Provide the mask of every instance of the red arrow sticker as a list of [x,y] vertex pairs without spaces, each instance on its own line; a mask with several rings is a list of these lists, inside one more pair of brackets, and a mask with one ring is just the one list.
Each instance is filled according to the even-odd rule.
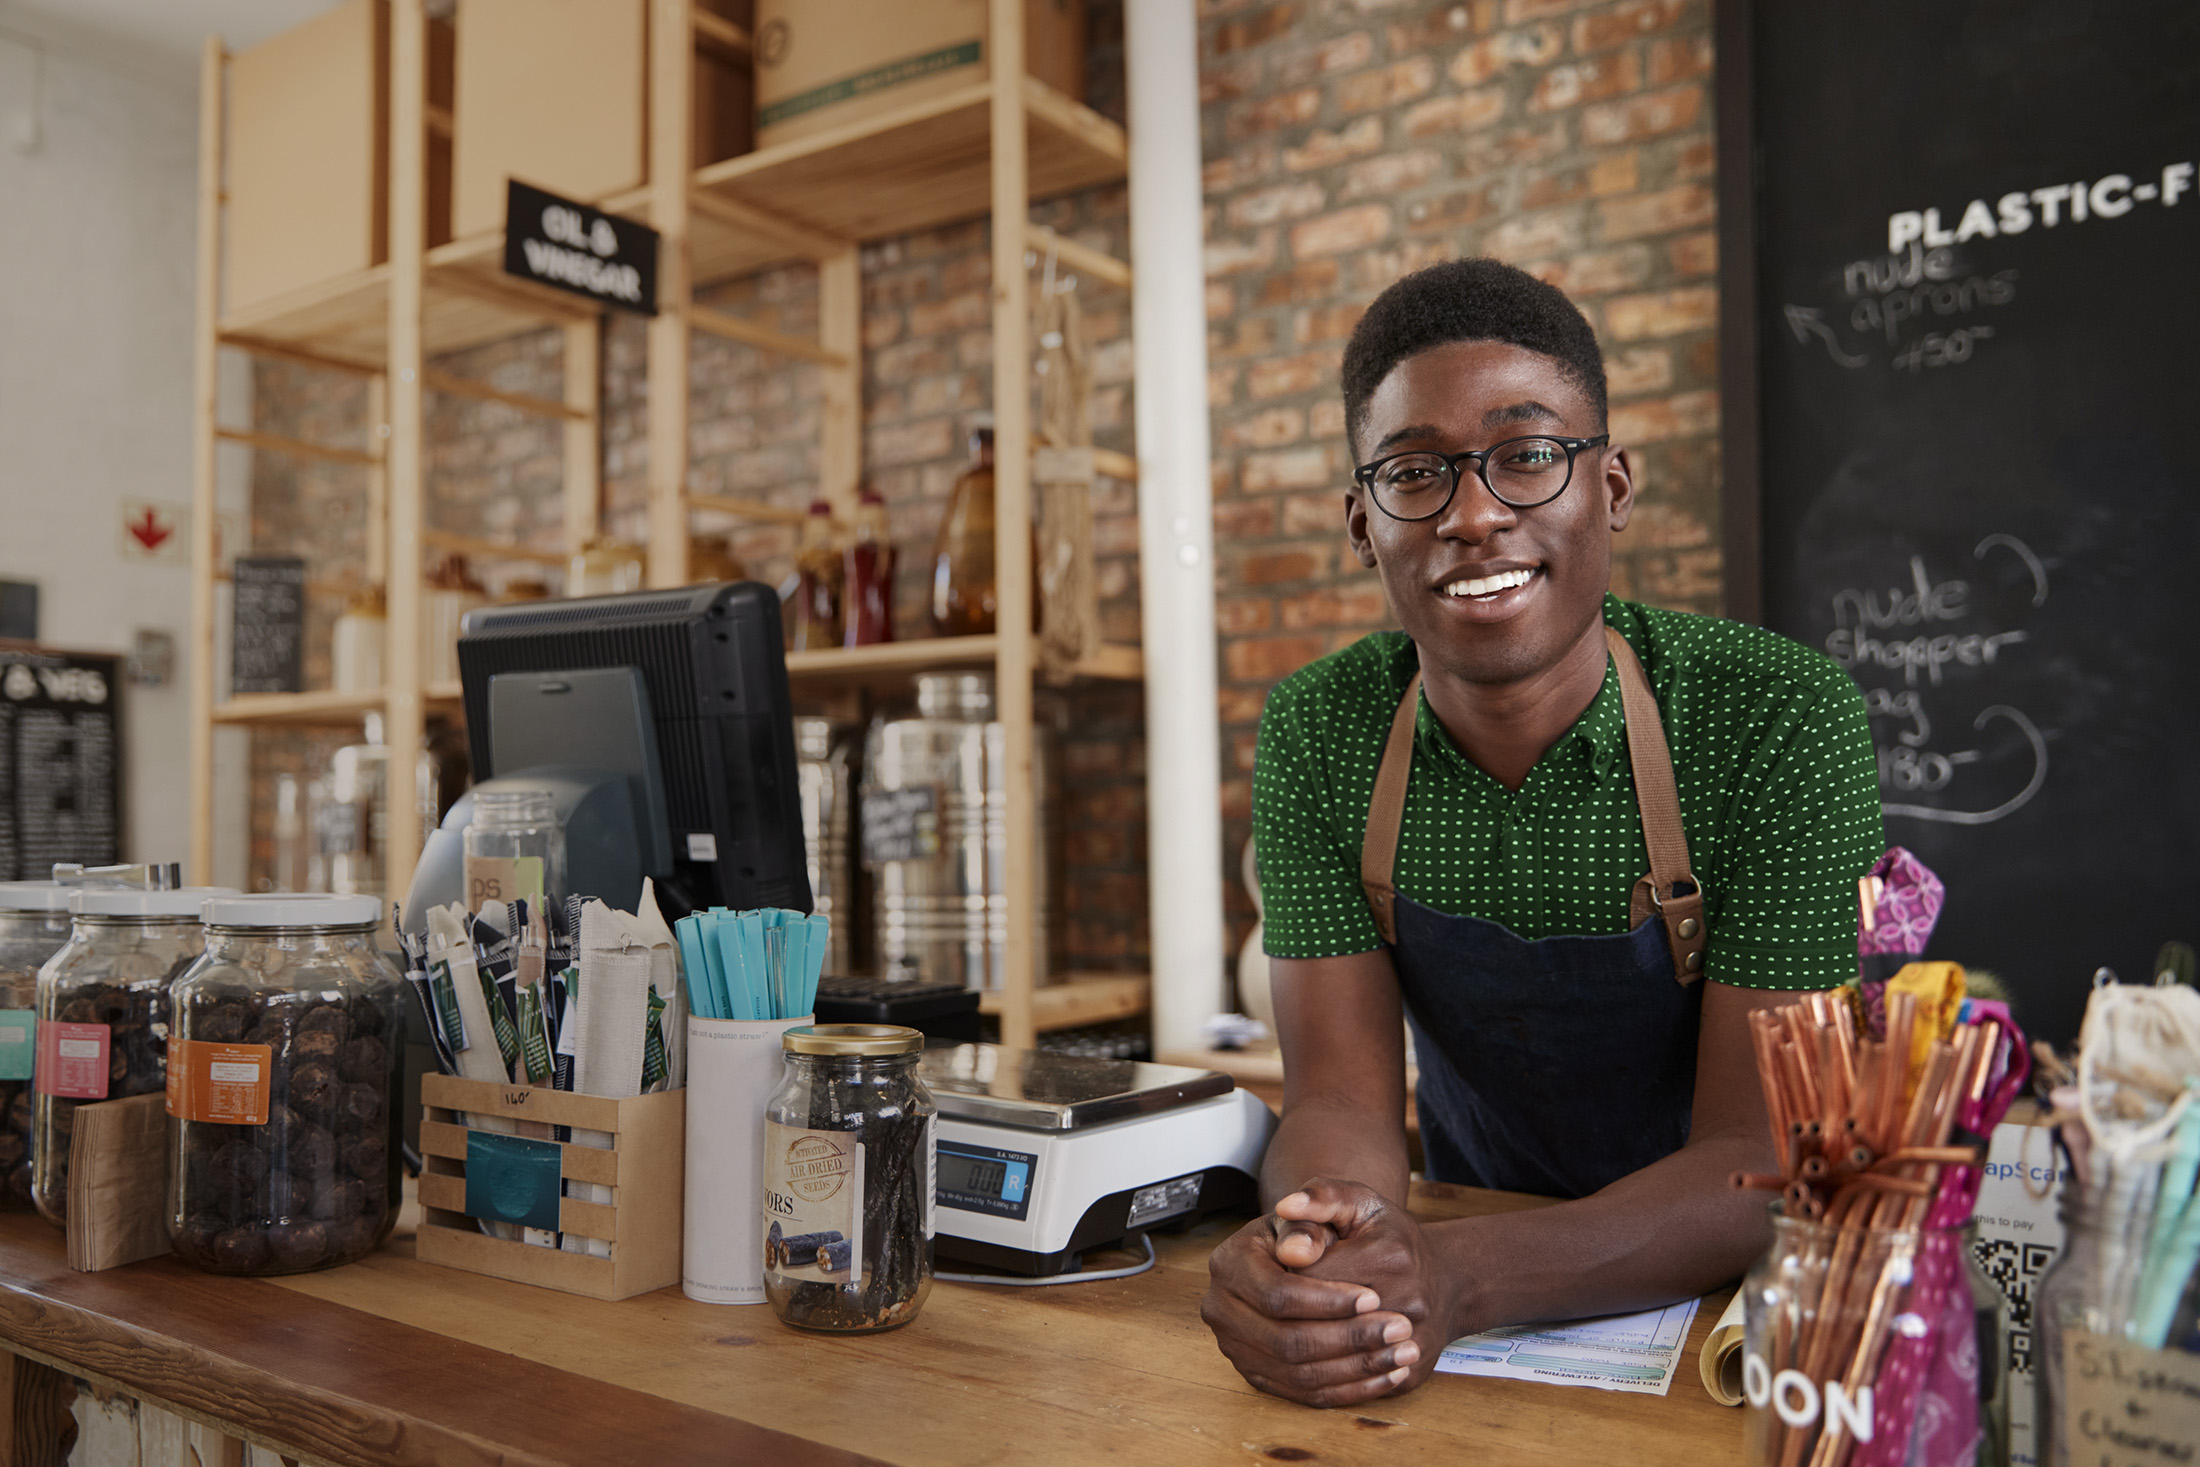
[[152,507],[147,506],[138,518],[126,522],[127,531],[149,552],[157,551],[174,533],[174,526],[161,523]]

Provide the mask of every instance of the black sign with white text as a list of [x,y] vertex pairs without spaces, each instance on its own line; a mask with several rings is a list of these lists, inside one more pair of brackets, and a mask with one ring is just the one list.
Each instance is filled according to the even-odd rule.
[[507,274],[578,294],[605,306],[655,316],[658,232],[646,226],[554,195],[516,180],[509,180],[504,266]]
[[0,647],[0,880],[44,880],[59,860],[102,866],[117,861],[121,796],[118,723],[119,657]]

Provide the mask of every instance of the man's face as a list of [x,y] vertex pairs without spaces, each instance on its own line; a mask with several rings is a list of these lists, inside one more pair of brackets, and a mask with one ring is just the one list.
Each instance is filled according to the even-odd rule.
[[[1347,493],[1347,534],[1362,564],[1378,570],[1394,613],[1425,661],[1471,683],[1508,683],[1555,667],[1599,619],[1610,576],[1610,537],[1627,523],[1632,503],[1631,475],[1623,450],[1582,449],[1564,493],[1530,510],[1511,508],[1494,497],[1470,465],[1462,465],[1458,489],[1444,511],[1430,519],[1403,523],[1380,511],[1356,483]],[[1506,343],[1475,341],[1439,345],[1408,358],[1393,369],[1374,393],[1356,446],[1361,464],[1413,450],[1459,453],[1530,434],[1589,439],[1605,431],[1589,400],[1551,358]],[[1523,571],[1526,582],[1468,595],[1468,584]]]

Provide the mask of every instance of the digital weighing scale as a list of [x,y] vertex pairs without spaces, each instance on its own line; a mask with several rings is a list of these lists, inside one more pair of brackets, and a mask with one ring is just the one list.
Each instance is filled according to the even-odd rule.
[[1265,1104],[1219,1072],[1168,1065],[1099,1059],[969,1044],[929,1048],[922,1062],[923,1077],[937,1099],[936,1250],[941,1256],[1040,1277],[1075,1270],[1083,1251],[1116,1245],[1161,1224],[1188,1222],[1209,1211],[1257,1205],[1259,1164],[1277,1122]]

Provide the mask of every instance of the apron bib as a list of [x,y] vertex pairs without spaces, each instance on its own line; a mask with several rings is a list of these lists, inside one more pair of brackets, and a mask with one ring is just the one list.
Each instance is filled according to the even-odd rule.
[[1701,1000],[1700,977],[1705,940],[1702,890],[1690,870],[1669,752],[1654,696],[1631,647],[1609,627],[1606,638],[1619,673],[1632,771],[1652,869],[1631,890],[1632,931],[1617,936],[1522,939],[1496,922],[1439,912],[1396,893],[1392,880],[1411,764],[1421,682],[1417,672],[1402,698],[1378,771],[1363,847],[1362,881],[1383,938],[1389,945],[1414,1039],[1419,1073],[1416,1100],[1429,1180],[1572,1198],[1586,1195],[1677,1150],[1688,1137]]

